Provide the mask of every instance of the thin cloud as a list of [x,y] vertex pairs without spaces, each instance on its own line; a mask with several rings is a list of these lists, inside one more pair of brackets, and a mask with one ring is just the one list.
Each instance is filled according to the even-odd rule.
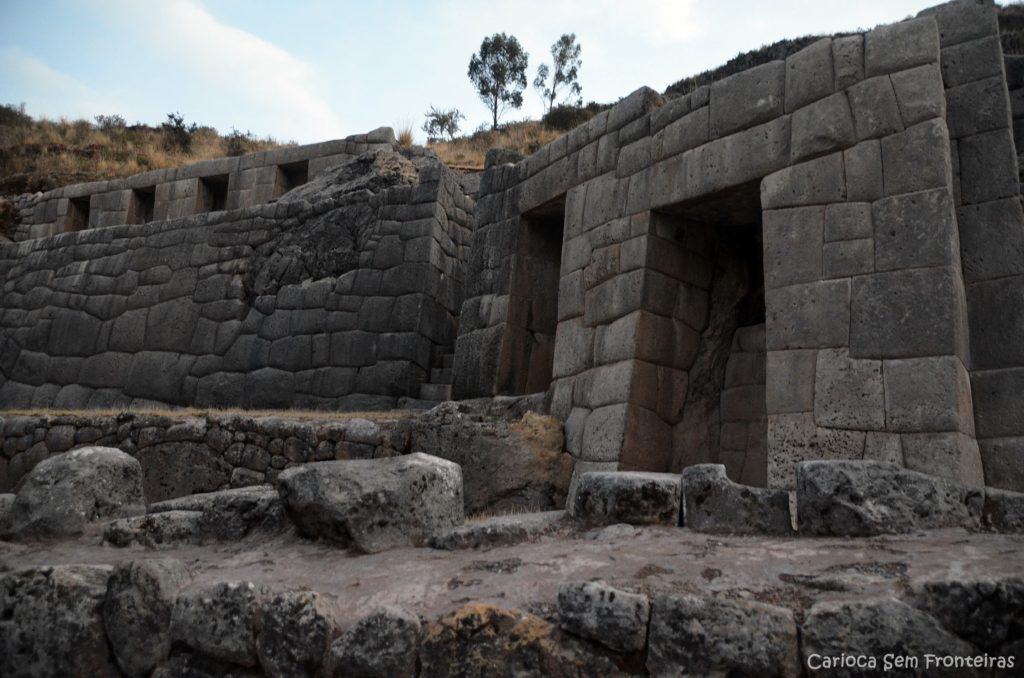
[[25,103],[29,114],[35,116],[87,118],[117,110],[116,105],[93,89],[71,76],[56,70],[45,63],[15,47],[1,47],[0,52],[0,91],[17,92],[18,101],[2,102],[16,104]]

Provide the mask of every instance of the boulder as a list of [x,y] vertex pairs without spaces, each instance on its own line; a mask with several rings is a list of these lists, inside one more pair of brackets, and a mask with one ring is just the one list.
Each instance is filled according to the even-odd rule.
[[650,524],[679,525],[681,484],[679,476],[674,474],[638,472],[587,472],[580,476],[572,509],[572,517],[586,525],[592,526],[625,523],[636,525]]
[[119,673],[104,633],[102,609],[110,568],[79,565],[22,570],[0,575],[0,675],[11,678],[46,676],[76,677],[115,676]]
[[1012,533],[1024,533],[1024,493],[986,487],[983,514],[983,519],[985,526],[997,532]]
[[117,566],[110,577],[103,605],[104,626],[119,667],[130,678],[141,678],[150,675],[154,668],[167,659],[171,648],[171,616],[179,592],[191,579],[191,574],[183,562],[173,559],[151,559],[125,562]]
[[354,625],[338,638],[331,646],[332,675],[341,678],[413,678],[416,674],[416,665],[421,629],[418,617],[398,607],[386,606],[377,609]]
[[91,523],[145,513],[141,466],[136,459],[114,448],[84,447],[54,456],[40,462],[26,475],[7,516],[0,527],[0,537],[23,540],[80,535]]
[[149,506],[148,513],[155,514],[170,511],[197,511],[202,513],[201,528],[202,538],[215,541],[235,541],[253,534],[273,534],[288,530],[291,526],[277,490],[268,484],[190,495],[154,503]]
[[935,618],[945,628],[990,654],[1008,655],[1011,644],[1024,638],[1024,579],[1014,578],[963,577],[955,579],[930,580],[917,583],[913,586],[915,605]]
[[798,523],[800,532],[811,535],[866,536],[903,533],[924,529],[955,527],[978,528],[983,499],[982,490],[962,486],[952,481],[909,470],[887,463],[868,461],[811,461],[801,463],[798,470],[797,489]]
[[652,677],[680,675],[682,668],[689,675],[800,676],[797,626],[790,611],[779,607],[750,601],[721,599],[691,595],[663,595],[653,599],[646,666]]
[[427,625],[424,631],[420,654],[421,662],[420,675],[441,678],[460,676],[543,676],[551,678],[564,678],[584,676],[625,676],[597,647],[562,633],[556,626],[534,615],[484,604],[467,604]]
[[117,547],[125,547],[136,544],[152,549],[190,543],[199,543],[203,541],[203,514],[198,511],[168,511],[162,513],[150,514],[115,520],[108,524],[104,530],[103,541]]
[[597,642],[614,651],[625,653],[642,651],[645,646],[650,609],[650,605],[647,596],[617,590],[601,582],[578,582],[565,584],[560,587],[558,595],[559,626],[566,632]]
[[228,582],[186,591],[179,596],[172,611],[171,630],[172,643],[185,645],[194,652],[222,662],[248,667],[258,666],[256,646],[256,624],[261,600],[264,594],[263,589],[250,582]]
[[265,599],[262,610],[261,628],[256,640],[257,653],[262,667],[271,678],[314,678],[321,675],[321,670],[334,630],[333,618],[327,610],[326,602],[317,593],[300,591],[276,593]]
[[412,449],[455,462],[462,467],[465,505],[467,514],[489,511],[523,510],[539,511],[564,507],[572,474],[573,457],[563,451],[564,439],[560,422],[553,417],[527,412],[517,421],[474,413],[469,405],[445,401],[412,421],[410,438]]
[[567,526],[569,522],[565,511],[545,511],[547,512],[495,516],[475,521],[435,534],[431,539],[429,545],[434,549],[452,550],[470,548],[491,548],[497,546],[510,545],[533,540]]
[[[876,671],[869,671],[870,667],[832,667],[828,675],[837,677],[875,675],[882,675],[882,659],[887,653],[896,656],[917,656],[923,663],[925,654],[966,657],[975,655],[976,651],[971,645],[943,629],[933,617],[893,598],[849,601],[825,601],[817,603],[811,608],[803,624],[802,647],[804,660],[819,664],[822,658],[846,656],[860,656],[877,661]],[[910,671],[887,675],[966,676],[975,674],[964,668],[948,669],[932,666],[926,671]]]
[[304,536],[325,539],[369,554],[393,548],[424,545],[433,534],[463,523],[462,479],[458,464],[419,453],[399,457],[369,460],[353,460],[312,463],[287,469],[279,476],[279,491],[289,516]]
[[718,464],[700,464],[683,469],[681,479],[682,485],[684,524],[695,531],[720,534],[771,535],[789,535],[793,533],[791,521],[788,492],[784,490],[767,489],[740,485],[727,478],[725,466]]

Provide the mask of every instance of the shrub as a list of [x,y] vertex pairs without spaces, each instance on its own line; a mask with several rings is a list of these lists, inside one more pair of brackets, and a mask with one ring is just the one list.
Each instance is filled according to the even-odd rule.
[[178,112],[167,114],[167,121],[161,124],[161,129],[164,136],[164,146],[166,150],[172,151],[176,150],[185,153],[189,153],[191,149],[193,137],[198,130],[198,126],[194,123],[190,125],[185,124],[184,117]]
[[542,121],[545,126],[551,129],[562,131],[568,131],[588,121],[598,113],[608,108],[609,105],[592,102],[584,107],[564,106],[556,106],[543,116]]
[[98,128],[104,131],[119,130],[125,129],[127,125],[126,121],[122,116],[115,114],[110,115],[97,115],[94,119]]
[[437,109],[431,106],[429,111],[425,114],[426,120],[421,128],[428,136],[428,141],[444,141],[446,137],[448,141],[452,141],[460,129],[459,121],[466,118],[458,108],[446,109]]
[[26,126],[32,124],[32,118],[25,113],[25,103],[18,104],[20,105],[7,104],[0,106],[0,126],[9,126],[13,127],[20,126]]

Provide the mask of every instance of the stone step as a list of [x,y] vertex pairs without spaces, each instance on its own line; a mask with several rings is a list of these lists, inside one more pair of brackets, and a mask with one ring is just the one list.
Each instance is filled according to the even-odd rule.
[[432,368],[431,373],[430,382],[436,384],[453,384],[453,368]]
[[424,400],[446,401],[451,399],[451,384],[425,383],[420,386],[420,398]]

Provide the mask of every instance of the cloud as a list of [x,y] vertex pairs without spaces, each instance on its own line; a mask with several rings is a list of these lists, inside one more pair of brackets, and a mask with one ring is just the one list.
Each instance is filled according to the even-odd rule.
[[163,3],[116,2],[115,17],[130,22],[133,31],[144,33],[144,45],[160,53],[183,71],[175,77],[177,82],[160,83],[165,87],[199,87],[208,98],[211,91],[221,106],[226,106],[241,126],[250,125],[282,137],[305,141],[333,138],[342,135],[343,126],[338,115],[318,92],[319,79],[314,68],[292,53],[247,31],[221,22],[198,3],[191,0],[175,0]]
[[19,101],[3,101],[12,104],[25,103],[29,114],[35,116],[81,118],[91,118],[96,115],[110,113],[117,110],[116,104],[73,77],[53,69],[47,64],[15,47],[0,47],[0,91],[17,92]]

